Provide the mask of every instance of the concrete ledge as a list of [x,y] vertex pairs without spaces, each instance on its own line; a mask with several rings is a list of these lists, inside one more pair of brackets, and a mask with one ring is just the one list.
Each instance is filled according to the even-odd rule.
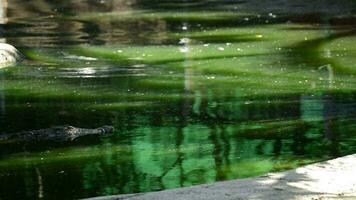
[[235,180],[195,186],[191,187],[174,189],[157,192],[153,192],[137,194],[111,196],[91,198],[90,200],[181,200],[248,200],[253,199],[278,200],[293,199],[297,200],[346,199],[356,199],[356,154],[346,156],[324,162],[309,165],[285,172],[277,173],[271,173],[260,177]]

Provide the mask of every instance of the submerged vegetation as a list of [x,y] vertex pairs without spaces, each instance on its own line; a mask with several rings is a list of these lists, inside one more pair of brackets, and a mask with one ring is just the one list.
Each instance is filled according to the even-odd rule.
[[[108,124],[114,126],[116,131],[112,136],[99,138],[81,138],[70,143],[0,144],[0,198],[9,199],[19,198],[74,199],[92,196],[152,191],[259,175],[269,172],[290,169],[301,165],[355,152],[355,135],[356,61],[355,32],[350,24],[355,21],[335,11],[315,17],[307,5],[305,12],[289,14],[284,7],[279,13],[270,8],[261,11],[247,3],[207,1],[178,2],[157,1],[154,7],[145,1],[110,1],[89,6],[84,0],[70,6],[38,0],[23,4],[16,0],[9,7],[9,21],[3,33],[7,40],[20,48],[26,59],[19,66],[0,69],[0,132],[8,134],[23,131],[40,129],[60,125],[69,125],[91,128]],[[36,3],[42,11],[33,13],[29,8]],[[184,8],[182,12],[172,11],[176,8]]]

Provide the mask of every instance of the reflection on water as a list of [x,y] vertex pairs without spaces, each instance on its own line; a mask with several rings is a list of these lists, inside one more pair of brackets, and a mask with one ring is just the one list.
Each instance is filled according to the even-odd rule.
[[27,59],[19,66],[0,69],[0,132],[9,134],[26,130],[32,130],[67,124],[79,127],[93,128],[104,125],[113,125],[116,129],[115,134],[108,137],[84,137],[70,143],[53,142],[23,143],[0,141],[0,199],[75,199],[94,196],[153,191],[258,175],[273,171],[290,169],[301,165],[355,152],[356,91],[355,48],[354,13],[356,4],[348,1],[331,6],[329,0],[307,3],[303,0],[292,1],[284,0],[267,3],[256,0],[246,2],[236,1],[172,1],[157,0],[51,1],[39,0],[27,1],[13,0],[6,7],[8,22],[0,25],[7,42],[19,47]]

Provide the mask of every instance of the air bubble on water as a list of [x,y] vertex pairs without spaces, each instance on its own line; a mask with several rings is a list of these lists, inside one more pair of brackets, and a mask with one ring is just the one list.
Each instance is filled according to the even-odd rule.
[[218,50],[222,51],[226,50],[222,47],[218,47]]
[[276,15],[272,13],[269,13],[268,15],[273,18],[276,18]]

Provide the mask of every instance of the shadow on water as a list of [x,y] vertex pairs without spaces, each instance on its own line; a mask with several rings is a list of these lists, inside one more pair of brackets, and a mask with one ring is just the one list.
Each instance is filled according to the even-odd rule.
[[344,31],[333,33],[331,33],[332,29],[328,31],[328,28],[325,28],[326,33],[325,37],[304,41],[294,45],[295,46],[289,47],[292,49],[290,59],[294,63],[299,63],[300,66],[307,66],[314,69],[322,69],[322,67],[329,66],[332,72],[330,73],[343,74],[350,74],[356,71],[352,68],[339,65],[333,62],[330,54],[330,50],[322,50],[323,45],[338,39],[346,37],[355,36],[356,34],[356,30],[352,28],[351,30]]

